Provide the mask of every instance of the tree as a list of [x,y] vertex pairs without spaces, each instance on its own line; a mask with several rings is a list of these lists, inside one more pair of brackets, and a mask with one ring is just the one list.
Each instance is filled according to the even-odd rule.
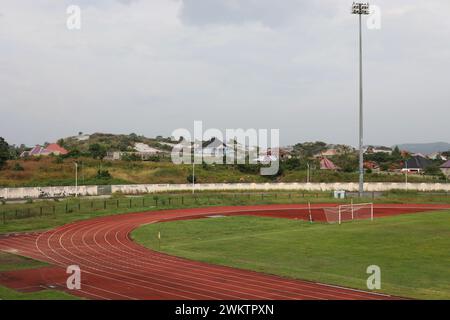
[[395,147],[392,152],[392,157],[395,159],[400,159],[401,157],[401,153],[398,146],[395,146]]
[[9,144],[3,139],[5,138],[0,137],[0,169],[2,169],[6,163],[6,161],[10,159],[10,149]]
[[441,170],[440,169],[439,165],[434,163],[426,168],[424,172],[427,175],[433,175],[438,176],[442,174]]
[[103,159],[106,155],[106,149],[101,145],[97,143],[96,143],[89,146],[89,151],[91,155],[94,159]]
[[59,146],[64,147],[65,147],[65,140],[62,138],[58,140],[57,143]]

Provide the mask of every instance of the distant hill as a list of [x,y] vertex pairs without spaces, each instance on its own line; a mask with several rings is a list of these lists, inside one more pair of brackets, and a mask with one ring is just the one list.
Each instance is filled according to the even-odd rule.
[[162,151],[168,151],[172,150],[170,143],[171,142],[170,138],[164,138],[160,136],[153,138],[148,138],[141,135],[131,134],[127,135],[121,134],[95,133],[93,134],[81,134],[77,136],[69,137],[58,140],[58,143],[70,151],[73,150],[84,152],[88,151],[90,145],[95,144],[101,145],[108,151],[133,151],[135,143],[143,143]]
[[414,143],[400,144],[396,145],[401,149],[399,150],[405,150],[410,152],[417,153],[429,154],[435,152],[442,152],[449,151],[450,149],[450,143],[442,142],[436,142],[432,143]]

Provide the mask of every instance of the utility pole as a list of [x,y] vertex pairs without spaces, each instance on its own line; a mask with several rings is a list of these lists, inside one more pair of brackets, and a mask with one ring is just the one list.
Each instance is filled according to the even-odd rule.
[[408,162],[407,164],[408,159],[406,159],[405,162],[405,186],[407,192],[408,190]]
[[368,15],[370,12],[368,3],[356,3],[354,2],[352,6],[352,14],[357,14],[359,17],[359,196],[362,197],[364,190],[364,163],[363,138],[363,82],[362,59],[362,15]]
[[310,165],[308,161],[307,164],[307,183],[310,183]]
[[194,154],[194,159],[192,169],[192,194],[194,194],[195,190],[195,156]]
[[75,168],[75,187],[76,191],[75,192],[75,196],[78,197],[78,163],[76,162],[74,162]]

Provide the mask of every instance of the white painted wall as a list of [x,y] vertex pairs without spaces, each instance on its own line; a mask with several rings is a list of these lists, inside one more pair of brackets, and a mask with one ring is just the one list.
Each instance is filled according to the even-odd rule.
[[[215,191],[219,190],[228,191],[263,190],[289,190],[312,191],[332,191],[337,190],[358,191],[358,183],[268,183],[236,183],[234,184],[195,184],[195,190],[202,191]],[[450,184],[432,183],[408,183],[407,188],[405,183],[365,183],[365,190],[370,192],[375,191],[403,190],[432,191],[450,191]],[[112,192],[121,192],[125,194],[162,192],[175,191],[192,191],[192,184],[150,184],[148,185],[112,185]]]
[[[0,199],[14,199],[37,198],[46,198],[63,197],[76,196],[77,191],[75,186],[60,186],[56,187],[36,187],[14,188],[0,188]],[[85,196],[93,195],[97,195],[97,186],[78,186],[78,194]]]
[[[323,191],[345,190],[348,191],[358,191],[358,183],[257,183],[244,183],[226,184],[221,183],[217,184],[195,184],[195,190],[200,191],[242,191],[261,190],[265,191],[274,190]],[[75,186],[65,186],[63,187],[39,187],[17,188],[0,188],[0,199],[50,198],[55,197],[63,197],[74,196],[76,192]],[[112,185],[112,193],[120,192],[126,194],[132,194],[185,191],[189,192],[193,189],[191,184],[142,184],[138,185]],[[421,191],[445,191],[450,192],[450,184],[440,183],[409,183],[407,189]],[[370,192],[375,191],[406,190],[406,183],[365,183],[365,190]],[[82,196],[93,196],[98,195],[97,186],[78,186],[78,194]]]

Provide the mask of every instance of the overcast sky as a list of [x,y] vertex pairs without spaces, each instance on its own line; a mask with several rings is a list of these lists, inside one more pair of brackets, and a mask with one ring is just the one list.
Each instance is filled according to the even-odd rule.
[[[149,136],[170,135],[175,128],[193,129],[193,120],[203,120],[205,128],[279,128],[282,144],[316,140],[357,145],[358,76],[357,59],[357,17],[350,14],[351,0],[58,0],[0,0],[0,134],[10,143],[36,144],[83,132],[137,133]],[[364,30],[366,144],[390,145],[405,142],[450,141],[450,0],[376,0],[382,11],[381,30]],[[67,7],[73,4],[81,7],[81,30],[66,29]]]

